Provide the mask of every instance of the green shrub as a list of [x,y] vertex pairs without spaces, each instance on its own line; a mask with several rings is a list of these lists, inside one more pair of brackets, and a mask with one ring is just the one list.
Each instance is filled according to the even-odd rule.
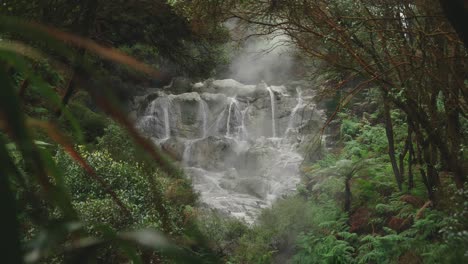
[[95,170],[97,175],[105,181],[109,187],[124,203],[130,210],[134,217],[133,221],[125,218],[122,214],[121,209],[111,202],[110,198],[104,187],[84,171],[82,167],[62,151],[59,151],[55,157],[58,167],[63,171],[65,182],[71,193],[73,202],[79,212],[88,223],[105,223],[117,229],[141,226],[141,222],[151,222],[153,227],[159,227],[160,219],[152,199],[153,195],[148,177],[156,177],[157,175],[147,175],[143,173],[139,164],[130,165],[129,163],[114,160],[106,150],[88,152],[83,147],[79,147],[80,153]]
[[239,220],[214,212],[208,211],[201,211],[197,218],[197,224],[201,232],[210,239],[209,244],[212,249],[219,255],[229,255],[233,253],[234,249],[238,247],[239,239],[249,231],[247,225]]
[[[80,125],[84,135],[84,140],[88,143],[95,142],[97,138],[103,135],[106,127],[108,126],[109,122],[108,118],[101,114],[94,112],[87,107],[81,103],[75,102],[71,102],[68,106],[68,108],[75,118]],[[69,122],[62,118],[62,123],[67,131],[73,131]],[[77,135],[73,135],[74,137],[78,137]]]
[[127,132],[114,122],[112,122],[104,129],[104,133],[97,140],[96,149],[106,149],[112,157],[113,159],[121,161],[134,162],[138,161],[139,154],[136,146],[131,140]]
[[299,237],[298,242],[299,252],[294,257],[294,263],[303,264],[325,263],[328,264],[349,264],[354,263],[353,254],[355,250],[347,241],[337,239],[335,235],[330,235],[322,237],[311,234],[307,235],[303,234]]

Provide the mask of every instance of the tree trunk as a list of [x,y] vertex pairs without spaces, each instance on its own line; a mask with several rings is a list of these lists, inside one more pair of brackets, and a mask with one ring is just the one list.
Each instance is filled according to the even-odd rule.
[[468,27],[467,29],[468,21],[468,6],[466,0],[438,0],[447,18],[457,33],[459,37],[463,42],[466,49],[468,49]]
[[408,131],[407,138],[406,140],[403,152],[399,156],[399,165],[400,179],[403,184],[404,181],[405,168],[404,165],[404,160],[409,150],[409,146],[411,143],[411,136],[409,128]]
[[448,79],[449,85],[452,84],[450,91],[444,90],[444,105],[446,116],[447,136],[447,140],[449,143],[449,149],[450,157],[442,157],[443,160],[448,160],[450,169],[453,173],[454,182],[458,188],[463,188],[464,184],[466,181],[466,176],[463,171],[462,163],[461,138],[462,136],[459,115],[459,109],[457,101],[459,97],[459,91],[457,86],[453,84],[452,76],[451,72]]
[[393,130],[393,126],[391,118],[390,109],[390,104],[388,96],[386,92],[383,92],[384,117],[385,121],[385,126],[386,134],[388,141],[388,153],[390,158],[393,171],[395,178],[399,191],[402,191],[402,181],[401,177],[396,158],[394,141]]
[[428,180],[426,172],[424,169],[423,164],[426,164],[425,163],[422,156],[423,156],[423,149],[424,139],[421,132],[413,123],[412,125],[415,130],[416,144],[417,163],[419,164],[419,169],[421,177],[421,179],[423,183],[426,187],[427,193],[430,200],[434,200],[433,187],[431,184]]
[[412,140],[412,132],[410,124],[408,124],[408,143],[409,141],[408,150],[409,154],[408,159],[408,190],[412,190],[414,187],[414,178],[413,174],[412,167],[414,156],[414,150]]
[[[78,76],[83,76],[82,66],[86,52],[86,50],[82,47],[77,50],[77,57],[73,63],[73,67],[71,75],[63,97],[62,98],[62,106],[67,105],[72,96],[76,89],[78,81]],[[75,30],[80,33],[84,37],[89,37],[92,30],[91,28],[94,23],[98,1],[96,0],[88,0],[84,8],[83,13],[82,20],[78,20],[75,26]],[[59,116],[61,115],[61,111],[62,110],[58,109],[56,115]]]

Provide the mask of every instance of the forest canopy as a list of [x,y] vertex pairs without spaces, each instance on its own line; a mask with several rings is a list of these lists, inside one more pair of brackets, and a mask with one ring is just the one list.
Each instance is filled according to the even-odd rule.
[[[464,263],[467,259],[468,231],[467,182],[468,160],[468,7],[465,1],[340,0],[262,1],[147,0],[121,1],[18,0],[0,2],[0,208],[4,215],[0,231],[1,263]],[[193,187],[199,179],[190,177],[186,169],[188,165],[187,155],[204,155],[215,168],[224,153],[209,146],[195,153],[196,143],[204,139],[225,151],[236,140],[266,152],[257,143],[277,145],[286,140],[294,132],[289,148],[302,158],[297,175],[299,182],[294,190],[261,209],[253,224],[206,206],[204,195]],[[229,67],[251,40],[271,41],[279,38],[289,51],[291,77],[273,67],[272,73],[281,86],[243,85],[233,80],[217,82],[217,78],[230,78]],[[255,113],[272,123],[267,135],[251,139],[244,122],[249,113]],[[154,130],[164,130],[165,138],[153,138],[137,124],[143,119],[153,120],[160,106],[164,111]],[[292,127],[297,115],[303,119],[311,103],[325,117],[323,122],[311,115],[308,125]],[[181,121],[170,121],[168,108],[178,104],[174,98],[189,104],[187,115],[181,105],[178,109]],[[250,152],[241,152],[244,162],[239,167],[257,166],[261,159]],[[197,125],[203,136],[182,142],[181,138]],[[253,191],[257,182],[251,174],[246,187],[231,186],[234,190]],[[235,93],[232,84],[255,90],[250,97]],[[208,121],[223,123],[220,134],[210,135]],[[217,118],[210,120],[215,108],[223,104]],[[276,132],[283,122],[287,126],[285,135]],[[226,170],[229,179],[236,178],[233,167]],[[285,112],[280,108],[290,100],[294,104]],[[174,126],[183,127],[176,134]],[[297,92],[293,99],[288,91]]]

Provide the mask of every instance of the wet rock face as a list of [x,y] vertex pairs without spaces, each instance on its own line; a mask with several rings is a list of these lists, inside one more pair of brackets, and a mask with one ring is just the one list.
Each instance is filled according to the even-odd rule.
[[224,94],[229,97],[238,96],[242,97],[251,95],[255,92],[257,87],[254,85],[245,85],[236,81],[232,79],[218,80],[212,80],[210,79],[202,83],[197,83],[193,86],[193,90],[200,93]]
[[261,199],[266,199],[268,194],[268,185],[266,181],[260,178],[241,178],[236,181],[234,186],[233,186],[232,190],[236,192],[251,195],[257,197]]
[[208,170],[212,170],[217,171],[225,170],[229,168],[237,158],[237,154],[234,149],[235,140],[224,137],[211,136],[192,142],[190,148],[190,159],[188,165],[195,166]]
[[178,137],[172,137],[162,142],[161,143],[161,148],[168,153],[169,153],[170,156],[179,161],[182,161],[185,148],[185,141],[182,139]]
[[192,88],[193,86],[191,80],[187,78],[183,77],[177,77],[172,80],[172,81],[168,86],[164,87],[164,90],[169,94],[180,94],[185,93],[192,92]]
[[306,137],[319,131],[323,122],[323,113],[315,107],[312,90],[301,90],[300,85],[269,86],[263,82],[256,85],[245,85],[234,80],[209,80],[192,85],[188,79],[178,78],[173,81],[171,85],[161,90],[150,90],[147,95],[135,97],[133,108],[137,126],[144,134],[151,138],[186,168],[186,174],[191,177],[195,188],[201,195],[201,204],[220,211],[252,222],[261,208],[267,207],[276,199],[293,191],[299,181],[299,165],[304,158],[298,152],[299,147]]

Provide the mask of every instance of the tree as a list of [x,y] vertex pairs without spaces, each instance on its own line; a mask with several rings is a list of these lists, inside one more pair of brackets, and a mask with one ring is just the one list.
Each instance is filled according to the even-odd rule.
[[[121,48],[126,47],[143,46],[153,52],[151,58],[141,58],[152,64],[159,66],[160,74],[157,79],[160,84],[168,83],[173,76],[182,75],[198,78],[203,77],[208,77],[218,65],[222,63],[222,50],[219,46],[226,42],[224,31],[218,28],[205,32],[194,30],[185,18],[175,13],[172,7],[163,0],[111,1],[107,0],[91,1],[74,1],[64,0],[46,1],[38,0],[28,1],[18,0],[5,2],[0,10],[0,14],[10,15],[20,17],[38,22],[88,38],[108,47]],[[51,53],[57,56],[60,61],[71,66],[68,75],[68,80],[63,88],[63,103],[67,104],[76,89],[78,78],[87,79],[93,79],[89,76],[86,76],[84,71],[78,67],[88,55],[110,75],[114,75],[121,82],[129,82],[130,76],[124,75],[128,78],[119,78],[121,74],[115,65],[107,61],[103,61],[86,52],[83,48],[78,48],[77,56],[70,58],[62,58],[51,49]]]
[[[323,60],[328,67],[341,71],[346,78],[341,80],[340,85],[356,80],[362,80],[341,102],[341,106],[349,102],[349,98],[373,85],[378,87],[383,97],[386,113],[393,108],[403,111],[411,128],[408,137],[413,139],[421,168],[421,175],[426,183],[429,195],[434,198],[433,192],[440,183],[439,171],[448,171],[459,188],[463,187],[466,177],[463,166],[467,164],[462,145],[466,143],[460,128],[460,120],[466,117],[467,107],[467,53],[456,33],[442,13],[441,7],[428,0],[416,1],[389,0],[385,1],[340,1],[307,0],[299,1],[213,1],[203,4],[204,1],[190,1],[190,5],[196,10],[215,10],[220,13],[214,18],[225,20],[234,18],[256,27],[261,34],[280,33],[287,35],[300,50],[311,58]],[[396,159],[392,141],[392,124],[387,114],[386,122],[389,150],[396,180],[400,187],[403,181]]]

